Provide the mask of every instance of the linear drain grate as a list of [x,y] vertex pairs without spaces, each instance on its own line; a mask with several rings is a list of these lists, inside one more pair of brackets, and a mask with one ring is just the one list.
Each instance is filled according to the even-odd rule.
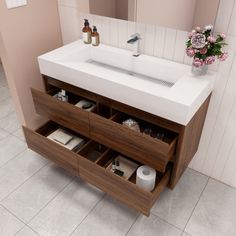
[[108,69],[125,74],[127,74],[131,76],[135,76],[136,77],[143,80],[147,80],[154,83],[162,85],[166,87],[167,87],[171,88],[174,84],[174,83],[155,78],[141,74],[130,71],[113,66],[103,63],[90,59],[86,61],[87,63],[102,67]]

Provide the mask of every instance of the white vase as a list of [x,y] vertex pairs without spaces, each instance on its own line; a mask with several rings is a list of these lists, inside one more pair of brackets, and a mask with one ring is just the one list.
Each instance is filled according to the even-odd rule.
[[192,66],[192,72],[194,76],[201,76],[206,74],[208,69],[208,65],[204,65],[199,67]]

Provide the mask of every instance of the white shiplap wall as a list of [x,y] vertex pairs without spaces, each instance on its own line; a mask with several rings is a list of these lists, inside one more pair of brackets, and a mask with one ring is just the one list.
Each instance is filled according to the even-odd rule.
[[[190,165],[190,167],[207,175],[217,179],[230,185],[236,187],[236,0],[221,0],[215,28],[217,32],[226,32],[228,36],[228,49],[230,56],[226,62],[215,65],[212,69],[218,69],[217,77],[214,90],[210,104],[198,152]],[[190,64],[191,60],[185,56],[185,43],[187,32],[139,23],[130,22],[103,17],[83,14],[79,14],[79,7],[78,0],[59,0],[59,10],[62,30],[63,40],[65,44],[78,39],[81,35],[81,30],[84,18],[89,18],[91,25],[96,25],[100,33],[102,42],[117,47],[130,49],[130,46],[126,44],[128,37],[133,33],[138,32],[142,34],[141,47],[141,52],[146,54],[164,58],[182,63]]]

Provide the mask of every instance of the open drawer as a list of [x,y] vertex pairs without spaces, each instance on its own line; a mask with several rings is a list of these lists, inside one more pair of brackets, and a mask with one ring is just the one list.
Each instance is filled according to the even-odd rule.
[[[95,140],[109,147],[110,148],[120,152],[125,155],[130,156],[134,159],[144,164],[151,166],[164,174],[167,164],[173,157],[175,153],[176,146],[177,140],[177,134],[146,122],[129,116],[123,113],[118,112],[109,119],[105,118],[93,113],[89,114],[90,124],[90,135],[91,139]],[[132,118],[137,121],[140,127],[140,132],[133,130],[121,123],[128,119]],[[156,137],[152,137],[152,134],[147,134],[142,130],[146,127],[153,132],[155,132],[164,136],[161,139]]]
[[[63,168],[70,172],[70,173],[74,175],[78,175],[78,158],[77,149],[76,149],[72,151],[47,138],[48,134],[49,135],[60,127],[59,125],[51,121],[50,121],[35,131],[32,130],[26,127],[23,127],[24,132],[26,140],[27,143],[29,148],[38,153],[44,157],[52,161]],[[85,146],[88,141],[88,139],[71,131],[68,131],[72,134],[74,134],[79,137],[84,139],[84,144]]]
[[136,170],[131,177],[127,180],[117,175],[112,172],[107,168],[112,161],[117,157],[118,153],[110,149],[101,152],[101,155],[99,155],[95,158],[88,158],[88,152],[95,149],[99,148],[99,144],[98,144],[93,141],[89,141],[79,152],[80,156],[79,161],[79,174],[81,178],[92,184],[96,186],[113,197],[117,199],[148,216],[150,213],[150,209],[166,186],[167,186],[170,178],[170,169],[163,174],[159,172],[157,172],[156,184],[154,190],[151,192],[143,189],[139,187],[135,184],[136,180]]
[[48,91],[47,93],[39,91],[35,89],[31,89],[32,94],[35,107],[37,113],[61,125],[80,133],[88,137],[89,137],[89,121],[88,114],[89,112],[81,108],[75,106],[75,104],[83,99],[83,98],[70,92],[67,92],[68,98],[68,102],[64,102],[57,99],[55,96],[61,89],[55,87]]
[[[76,133],[74,134],[84,139],[84,144],[80,147],[73,150],[69,150],[46,137],[62,126],[50,121],[35,131],[33,131],[25,127],[23,127],[27,143],[30,149],[31,149],[65,169],[69,171],[71,174],[79,176],[83,179],[99,188],[110,195],[146,215],[150,215],[150,210],[153,205],[164,188],[168,185],[170,177],[170,170],[166,171],[164,174],[157,172],[156,184],[154,190],[151,192],[145,190],[139,187],[135,184],[136,174],[136,170],[127,180],[113,173],[107,168],[112,161],[117,157],[118,153],[94,141],[87,139]],[[71,130],[70,133],[74,133]]]

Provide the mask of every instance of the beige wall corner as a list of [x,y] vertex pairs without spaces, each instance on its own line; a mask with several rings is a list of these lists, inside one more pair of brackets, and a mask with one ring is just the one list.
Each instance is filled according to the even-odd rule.
[[42,54],[58,47],[62,45],[61,33],[59,19],[57,0],[32,0],[34,1],[29,1],[27,6],[17,8],[9,10],[7,9],[4,1],[0,1],[0,56],[2,60],[13,99],[17,112],[19,118],[21,123],[31,128],[37,128],[44,120],[36,114],[34,108],[30,91],[31,86],[40,90],[44,90],[43,82],[38,68],[37,57]]

